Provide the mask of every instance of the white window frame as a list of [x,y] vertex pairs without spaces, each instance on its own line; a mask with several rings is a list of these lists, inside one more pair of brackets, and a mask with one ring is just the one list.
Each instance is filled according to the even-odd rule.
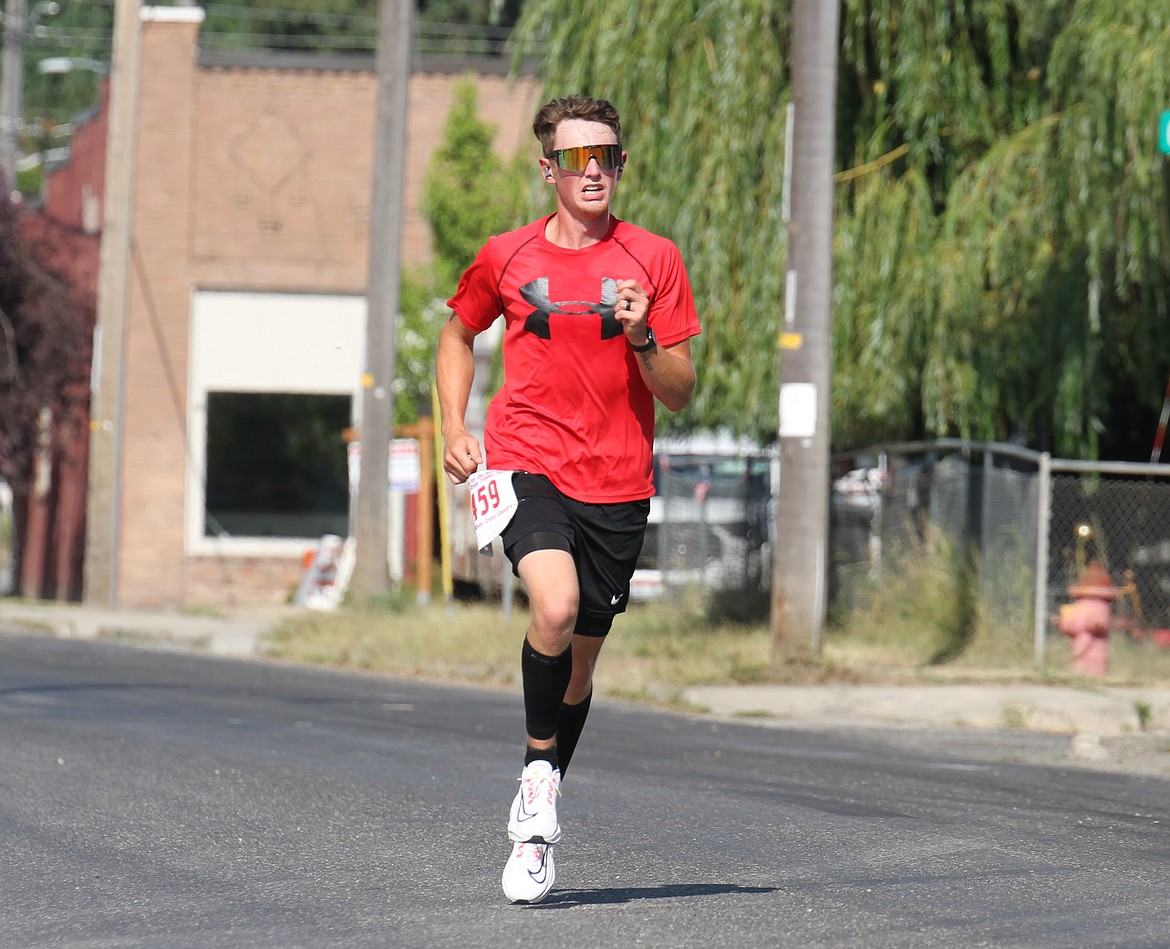
[[190,555],[279,556],[299,558],[312,538],[205,537],[207,420],[207,396],[210,391],[269,392],[350,396],[354,424],[359,427],[365,354],[367,302],[365,296],[260,292],[195,290],[192,297],[187,424],[189,436],[185,499],[185,550]]

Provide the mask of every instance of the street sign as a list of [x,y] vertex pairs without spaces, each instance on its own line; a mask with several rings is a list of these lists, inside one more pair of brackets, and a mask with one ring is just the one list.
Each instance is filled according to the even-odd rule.
[[1170,110],[1166,110],[1161,112],[1159,124],[1159,132],[1158,137],[1159,149],[1162,154],[1170,155]]

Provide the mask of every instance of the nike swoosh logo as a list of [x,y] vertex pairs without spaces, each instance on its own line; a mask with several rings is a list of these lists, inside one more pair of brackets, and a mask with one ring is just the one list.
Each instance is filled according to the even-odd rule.
[[523,798],[521,796],[517,810],[517,819],[520,823],[536,817],[539,812],[526,812],[525,803]]
[[623,595],[619,594],[615,595],[611,598],[611,605],[616,605],[621,599]]
[[542,884],[546,881],[548,874],[548,848],[546,847],[542,850],[540,867],[537,871],[527,870],[528,874],[533,881],[538,884]]

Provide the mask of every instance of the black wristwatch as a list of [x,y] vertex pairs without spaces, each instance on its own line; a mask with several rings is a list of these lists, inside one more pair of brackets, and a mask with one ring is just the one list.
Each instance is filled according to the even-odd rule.
[[641,353],[647,352],[656,348],[657,342],[652,329],[647,326],[647,341],[641,345],[637,345],[630,343],[631,348],[636,352]]

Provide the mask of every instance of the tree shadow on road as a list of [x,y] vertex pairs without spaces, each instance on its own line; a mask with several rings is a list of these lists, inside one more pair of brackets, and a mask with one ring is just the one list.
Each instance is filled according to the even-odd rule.
[[755,886],[744,886],[728,884],[668,884],[655,886],[581,888],[555,891],[533,909],[567,908],[571,906],[624,904],[644,900],[689,898],[704,896],[734,894],[759,894],[776,892],[779,887]]

